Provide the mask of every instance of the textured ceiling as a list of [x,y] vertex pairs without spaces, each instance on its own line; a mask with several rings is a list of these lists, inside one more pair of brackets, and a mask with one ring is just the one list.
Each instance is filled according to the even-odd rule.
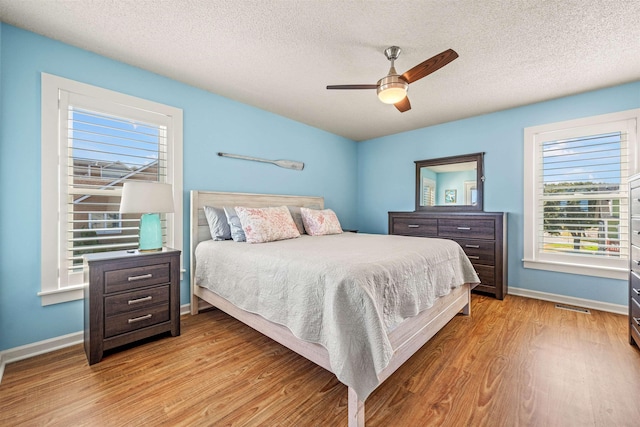
[[[418,1],[276,0],[268,1],[224,0],[0,0],[0,21],[106,56],[256,107],[356,140],[364,140],[604,87],[640,80],[640,0],[422,0]],[[388,72],[389,64],[382,51],[393,44],[403,48],[395,67],[399,73],[448,48],[456,50],[460,57],[442,69],[410,85],[411,110],[401,114],[394,107],[378,101],[374,90],[327,91],[326,84],[374,84]]]

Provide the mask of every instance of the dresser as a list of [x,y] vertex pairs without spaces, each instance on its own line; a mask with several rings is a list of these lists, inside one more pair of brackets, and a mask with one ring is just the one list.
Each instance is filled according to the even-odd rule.
[[506,231],[508,214],[501,212],[452,213],[418,212],[389,212],[389,234],[422,237],[430,237],[450,239],[459,243],[472,263],[482,283],[473,290],[492,294],[499,299],[503,299],[507,292],[507,236]]
[[630,223],[631,233],[629,288],[629,335],[630,343],[640,347],[640,175],[634,175],[630,180]]
[[149,337],[167,332],[174,336],[180,335],[180,316],[179,294],[180,272],[180,250],[165,248],[161,251],[145,253],[134,251],[121,251],[84,255],[84,269],[85,281],[89,285],[85,288],[84,303],[84,348],[90,365],[100,361],[105,351]]

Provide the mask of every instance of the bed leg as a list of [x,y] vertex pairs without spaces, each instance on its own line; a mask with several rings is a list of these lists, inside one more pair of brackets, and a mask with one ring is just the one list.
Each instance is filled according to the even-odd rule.
[[364,402],[360,401],[354,389],[348,386],[348,427],[364,427],[365,423],[364,412]]
[[198,307],[199,298],[192,294],[191,297],[190,305],[191,311],[191,315],[197,315],[199,312],[199,305]]
[[470,287],[467,291],[468,303],[464,306],[462,310],[462,314],[466,316],[470,316],[471,314],[471,291]]

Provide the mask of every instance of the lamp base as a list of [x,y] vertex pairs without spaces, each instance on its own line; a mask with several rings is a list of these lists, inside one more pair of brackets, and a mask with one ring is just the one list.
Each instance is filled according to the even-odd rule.
[[143,214],[140,219],[139,236],[139,251],[144,252],[153,252],[162,250],[162,236],[160,219],[159,214]]

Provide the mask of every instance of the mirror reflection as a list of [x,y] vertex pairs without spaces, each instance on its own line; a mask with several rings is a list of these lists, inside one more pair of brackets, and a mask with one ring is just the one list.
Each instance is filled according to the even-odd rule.
[[416,161],[416,210],[442,209],[459,210],[482,210],[482,153],[418,161]]

